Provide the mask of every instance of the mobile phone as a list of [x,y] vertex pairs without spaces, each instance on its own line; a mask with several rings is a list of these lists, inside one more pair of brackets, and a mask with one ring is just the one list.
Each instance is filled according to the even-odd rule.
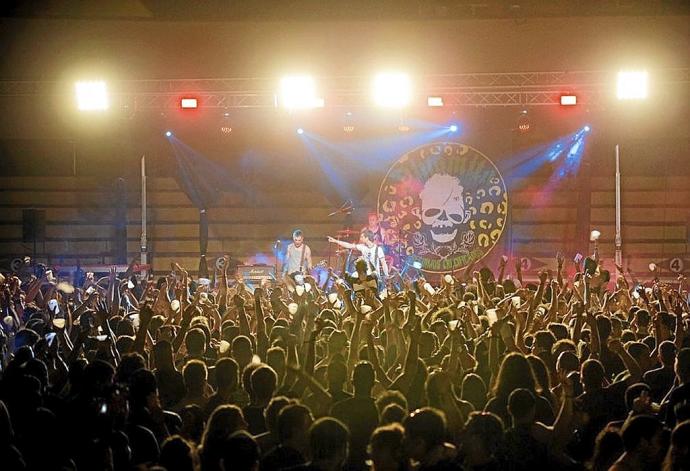
[[511,302],[514,308],[517,309],[520,307],[521,301],[520,297],[518,296],[514,296],[511,298]]
[[459,321],[460,320],[452,320],[448,322],[448,327],[450,331],[455,331],[457,328]]

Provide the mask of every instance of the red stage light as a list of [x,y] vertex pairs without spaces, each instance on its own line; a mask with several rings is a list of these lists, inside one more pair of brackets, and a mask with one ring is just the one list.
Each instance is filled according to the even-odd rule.
[[575,95],[561,95],[560,98],[560,104],[564,106],[573,106],[577,104],[577,96]]
[[182,98],[180,101],[181,108],[184,109],[196,109],[198,106],[198,102],[197,98]]

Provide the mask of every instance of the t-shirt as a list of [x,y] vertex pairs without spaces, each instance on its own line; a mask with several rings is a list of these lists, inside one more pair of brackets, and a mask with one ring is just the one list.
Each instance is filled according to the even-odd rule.
[[367,262],[369,270],[373,273],[379,276],[383,275],[382,270],[381,261],[385,256],[382,248],[376,245],[372,247],[362,244],[357,244],[357,249],[361,252],[362,256]]
[[305,272],[310,268],[308,265],[311,258],[311,250],[306,244],[302,244],[299,248],[295,247],[294,243],[291,243],[287,249],[283,272],[289,274],[296,272]]
[[367,458],[367,454],[366,450],[371,434],[378,425],[379,418],[378,413],[373,397],[356,397],[343,400],[333,405],[331,409],[331,415],[345,423],[348,427],[350,431],[350,451],[349,462],[355,467],[362,467]]
[[680,403],[687,402],[690,407],[690,383],[686,383],[677,387],[671,392],[667,406],[666,413],[666,426],[671,428],[676,425],[676,418],[674,408]]
[[660,403],[662,401],[673,385],[675,374],[672,367],[662,367],[646,372],[643,377],[643,381],[650,386],[651,392],[651,396],[654,402]]

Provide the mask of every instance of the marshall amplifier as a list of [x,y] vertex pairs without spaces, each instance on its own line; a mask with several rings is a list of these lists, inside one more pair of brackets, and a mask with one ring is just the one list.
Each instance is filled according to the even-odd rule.
[[237,274],[246,282],[244,283],[259,285],[263,280],[267,280],[272,284],[276,281],[275,271],[275,267],[271,265],[241,265],[237,267]]

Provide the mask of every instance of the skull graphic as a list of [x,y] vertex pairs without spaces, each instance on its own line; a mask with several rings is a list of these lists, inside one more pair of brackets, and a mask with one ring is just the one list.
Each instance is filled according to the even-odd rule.
[[464,208],[463,194],[464,190],[458,178],[450,175],[437,173],[431,176],[426,182],[420,194],[422,205],[422,220],[429,229],[433,240],[438,243],[446,244],[455,240],[461,225],[465,224],[470,217],[471,212]]

